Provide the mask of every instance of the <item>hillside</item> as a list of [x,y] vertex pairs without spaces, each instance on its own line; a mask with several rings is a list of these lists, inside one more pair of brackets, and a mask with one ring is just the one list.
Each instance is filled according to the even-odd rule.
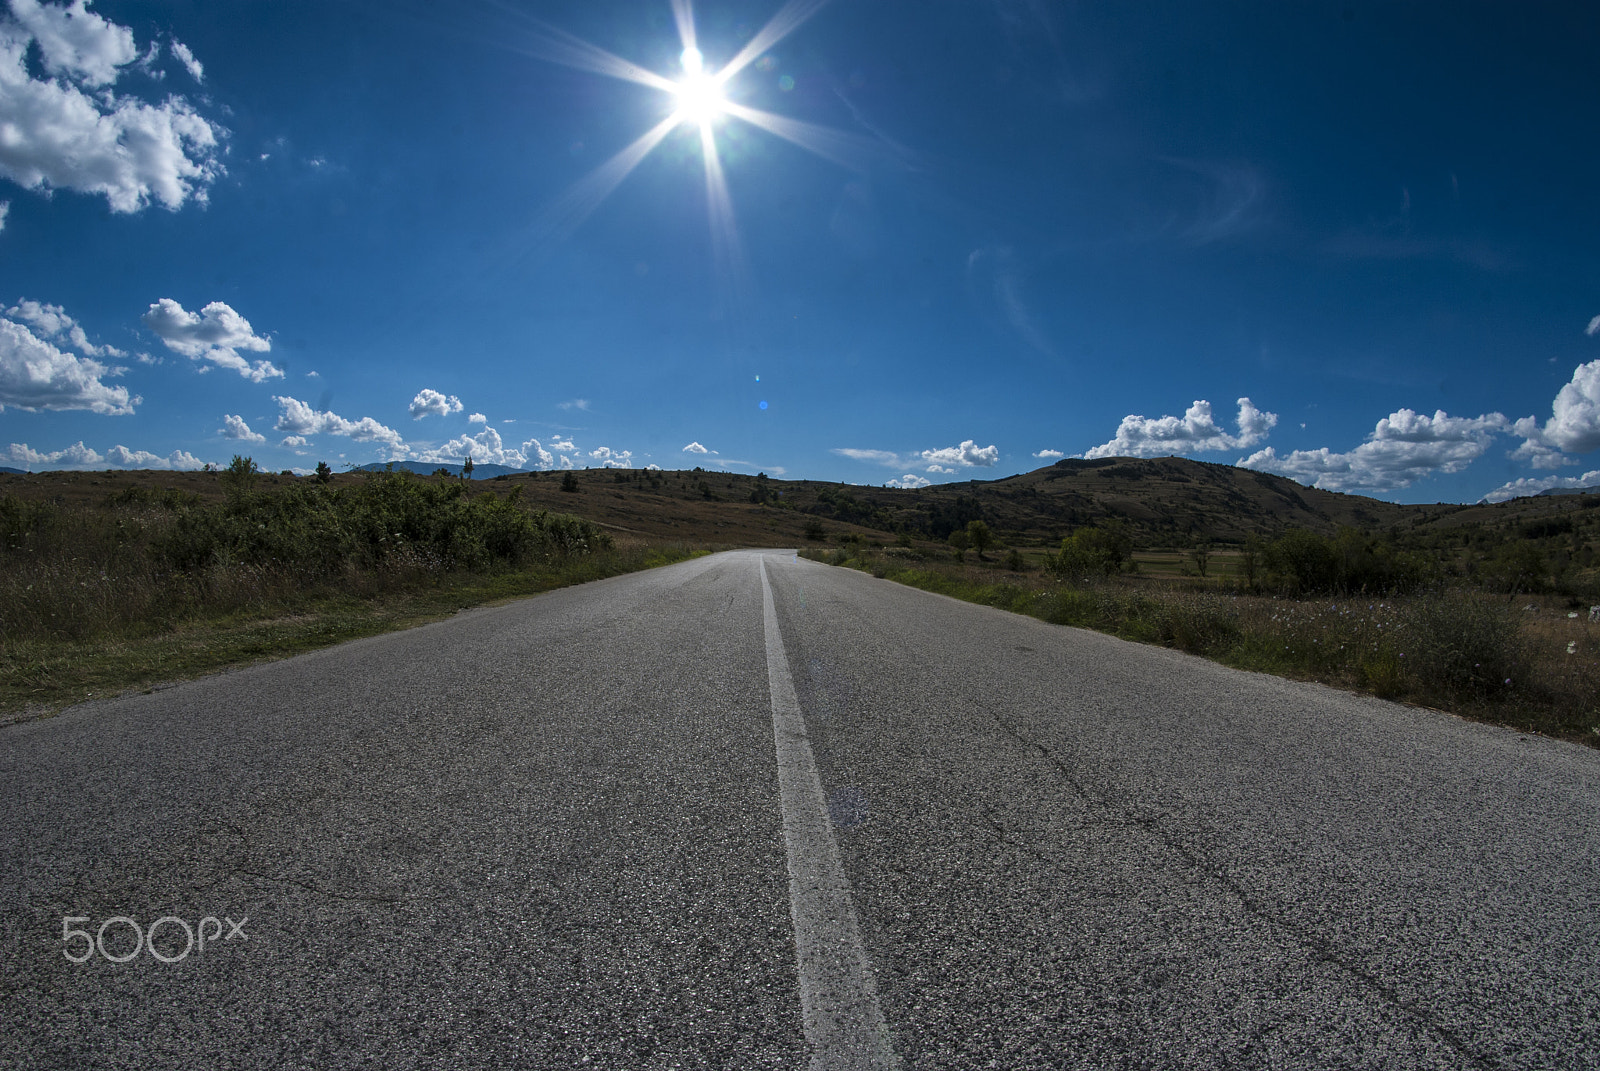
[[[918,540],[940,540],[972,519],[983,519],[1007,545],[1050,546],[1077,527],[1120,518],[1141,547],[1181,547],[1200,540],[1229,545],[1251,534],[1271,536],[1293,527],[1331,534],[1340,525],[1413,537],[1460,539],[1469,528],[1511,535],[1544,525],[1572,531],[1571,520],[1600,502],[1600,495],[1532,497],[1494,505],[1403,505],[1309,488],[1280,476],[1172,457],[1157,459],[1064,460],[1039,470],[992,481],[973,480],[909,490],[703,471],[576,470],[577,493],[562,492],[563,472],[512,472],[473,482],[477,488],[503,493],[521,487],[523,500],[543,509],[580,514],[626,536],[750,545],[796,545],[819,520],[830,539],[853,533],[880,541],[904,532]],[[129,488],[172,489],[211,499],[224,495],[220,474],[199,472],[109,471],[0,474],[0,495],[96,505]],[[263,490],[307,477],[262,474]],[[336,485],[364,479],[360,472],[335,475]]]

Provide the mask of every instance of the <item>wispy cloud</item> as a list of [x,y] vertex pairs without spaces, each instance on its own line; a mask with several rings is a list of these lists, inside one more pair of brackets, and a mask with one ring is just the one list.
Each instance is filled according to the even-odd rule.
[[1175,220],[1174,232],[1180,239],[1199,245],[1230,239],[1255,229],[1263,223],[1262,210],[1266,186],[1259,170],[1249,163],[1162,158],[1162,162],[1193,177],[1198,187],[1190,216]]
[[1026,274],[1012,250],[1007,246],[989,245],[972,250],[967,259],[967,279],[969,292],[974,302],[986,317],[995,317],[1031,347],[1049,356],[1056,356],[1055,350],[1030,309],[1026,296]]

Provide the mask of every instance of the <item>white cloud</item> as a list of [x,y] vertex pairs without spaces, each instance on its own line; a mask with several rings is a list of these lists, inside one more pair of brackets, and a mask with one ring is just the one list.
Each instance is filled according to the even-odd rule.
[[1084,458],[1121,457],[1153,457],[1171,454],[1239,449],[1253,446],[1265,438],[1278,419],[1277,415],[1258,410],[1246,396],[1237,400],[1239,435],[1231,435],[1216,423],[1210,403],[1204,400],[1195,400],[1183,417],[1165,416],[1158,418],[1130,415],[1123,417],[1113,440],[1085,451]]
[[264,443],[267,438],[263,435],[252,431],[241,415],[225,415],[222,427],[217,433],[228,439],[249,442]]
[[0,201],[0,231],[3,231],[10,207],[10,201]]
[[204,463],[193,455],[179,449],[165,456],[141,450],[132,450],[120,444],[113,447],[102,455],[80,441],[67,448],[51,452],[35,451],[26,444],[11,443],[8,452],[0,457],[16,464],[80,469],[107,464],[121,467],[172,470],[189,470],[202,468]]
[[171,45],[171,49],[174,55],[184,66],[195,81],[199,83],[203,82],[204,74],[203,66],[195,57],[190,49],[181,42],[174,40]]
[[24,298],[17,305],[5,310],[6,316],[29,323],[39,337],[70,345],[85,356],[123,358],[129,356],[126,352],[108,345],[96,346],[90,343],[82,327],[66,313],[62,306],[45,304]]
[[1032,456],[1039,459],[1052,460],[1063,458],[1067,455],[1062,451],[1047,448],[1036,452]]
[[1552,403],[1553,416],[1541,427],[1535,417],[1521,418],[1513,428],[1526,441],[1510,456],[1529,461],[1537,467],[1552,468],[1573,461],[1561,455],[1587,453],[1600,447],[1600,359],[1577,367],[1569,383],[1564,385]]
[[62,450],[53,452],[41,452],[33,450],[27,444],[11,443],[7,459],[13,463],[32,466],[43,465],[55,465],[65,462],[70,466],[86,466],[99,464],[104,461],[104,457],[88,447],[81,440],[72,446]]
[[1594,336],[1600,333],[1600,315],[1593,317],[1587,326],[1585,333],[1589,336]]
[[1271,446],[1237,462],[1238,466],[1277,473],[1326,490],[1364,492],[1400,489],[1436,472],[1452,474],[1463,470],[1485,452],[1494,434],[1508,430],[1508,421],[1502,414],[1492,413],[1473,418],[1453,418],[1441,410],[1428,417],[1403,408],[1380,420],[1366,441],[1348,453],[1335,453],[1326,448],[1311,451],[1297,450],[1280,458]]
[[900,455],[889,451],[849,448],[833,448],[831,452],[856,460],[886,465],[890,467],[904,467]]
[[663,471],[661,466],[655,463],[651,463],[645,466],[646,470],[651,471]]
[[1600,489],[1600,470],[1593,470],[1579,477],[1564,477],[1522,478],[1505,484],[1484,496],[1484,502],[1496,503],[1519,497],[1535,495],[1542,491],[1554,488],[1593,488]]
[[997,447],[993,445],[979,448],[973,440],[964,440],[959,446],[922,451],[920,457],[931,466],[929,471],[936,471],[934,466],[948,466],[937,471],[953,471],[953,466],[970,467],[992,467],[997,463],[999,455]]
[[311,445],[310,440],[303,436],[295,435],[288,435],[280,442],[280,446],[288,447],[297,450]]
[[[65,6],[29,0],[11,0],[11,19],[0,19],[0,116],[5,116],[4,138],[0,138],[0,174],[31,190],[68,189],[105,196],[113,212],[136,212],[154,200],[175,211],[188,199],[205,200],[207,185],[223,172],[216,153],[225,130],[201,117],[183,97],[171,96],[156,106],[109,88],[138,56],[131,31],[88,11],[83,0]],[[36,45],[47,79],[34,79],[26,68],[30,50]]]
[[116,445],[107,452],[106,459],[113,465],[130,468],[174,470],[193,470],[203,468],[205,464],[193,455],[181,450],[176,450],[165,457],[146,451],[129,449],[121,445]]
[[112,371],[92,358],[80,357],[62,351],[50,342],[38,337],[26,327],[7,319],[0,319],[0,412],[7,405],[26,410],[69,410],[82,409],[106,415],[129,415],[141,399],[131,396],[126,388],[108,386],[100,380]]
[[447,396],[430,388],[424,388],[419,391],[410,404],[409,411],[414,420],[430,415],[445,416],[462,411],[464,407],[460,399],[453,395]]
[[459,464],[469,455],[475,464],[496,464],[521,469],[528,459],[522,450],[506,447],[497,429],[486,427],[475,436],[464,435],[451,440],[435,449],[423,450],[412,450],[411,459],[436,464]]
[[521,451],[532,465],[538,469],[547,470],[553,466],[556,458],[536,439],[530,439],[521,444]]
[[487,424],[487,418],[485,414],[479,413],[473,413],[468,416],[468,423]]
[[997,463],[999,455],[997,446],[978,447],[974,440],[964,440],[957,446],[926,450],[913,455],[903,455],[885,450],[850,448],[832,448],[831,452],[854,460],[883,465],[892,468],[903,468],[921,464],[930,472],[946,474],[954,473],[958,467],[991,467]]
[[590,457],[601,461],[606,468],[632,468],[632,454],[630,450],[614,451],[608,447],[602,446],[590,452]]
[[929,486],[931,481],[921,476],[913,474],[906,474],[901,477],[887,482],[887,486],[897,488],[912,489]]
[[270,341],[255,334],[249,322],[224,302],[211,302],[197,314],[186,312],[179,303],[169,298],[163,298],[149,307],[142,320],[170,349],[194,360],[206,360],[258,383],[270,378],[281,377],[285,374],[269,361],[259,360],[253,364],[237,351],[267,352],[271,347]]
[[590,410],[591,402],[587,399],[578,398],[558,403],[558,408],[565,410],[578,409],[576,410],[586,411]]
[[550,449],[562,453],[574,453],[578,451],[578,448],[570,439],[564,440],[558,436],[550,442]]
[[134,61],[138,55],[132,32],[88,11],[84,0],[76,0],[68,6],[42,4],[34,0],[12,0],[11,9],[19,27],[38,44],[46,72],[54,76],[64,75],[86,85],[99,86],[111,83],[118,77],[118,68]]
[[287,396],[276,396],[274,400],[281,406],[281,413],[274,426],[275,430],[297,435],[331,434],[348,437],[359,442],[380,442],[398,451],[403,445],[402,438],[398,432],[383,425],[370,417],[364,417],[357,421],[351,421],[328,411],[318,411],[306,403]]
[[682,452],[686,452],[698,454],[705,454],[709,452],[707,447],[704,446],[697,441],[693,441],[682,448]]

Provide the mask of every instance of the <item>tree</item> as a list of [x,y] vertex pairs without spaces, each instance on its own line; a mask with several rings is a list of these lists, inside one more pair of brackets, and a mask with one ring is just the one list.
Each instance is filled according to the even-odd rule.
[[948,536],[948,543],[955,549],[955,556],[957,561],[963,561],[965,551],[970,544],[970,535],[966,529],[957,529]]
[[1250,533],[1246,538],[1241,552],[1240,563],[1240,568],[1244,575],[1247,586],[1253,590],[1256,585],[1258,572],[1261,564],[1261,541],[1257,535]]
[[260,470],[252,458],[234,455],[230,463],[222,473],[224,484],[230,494],[242,494],[252,489],[256,482]]
[[1206,579],[1209,562],[1212,552],[1210,544],[1205,541],[1199,541],[1190,549],[1189,556],[1193,562],[1200,577]]
[[315,471],[315,479],[320,484],[328,484],[331,480],[333,474],[331,469],[325,461],[319,461]]
[[469,454],[464,460],[462,471],[462,478],[465,480],[470,480],[473,469],[473,462],[472,458]]
[[1122,572],[1131,557],[1131,539],[1122,523],[1109,521],[1100,526],[1080,528],[1061,542],[1060,554],[1049,557],[1047,567],[1064,580],[1082,579],[1097,574],[1109,576]]
[[984,552],[993,543],[993,536],[985,522],[980,519],[974,519],[968,523],[967,528],[968,539],[977,552],[979,560],[985,560]]
[[560,487],[561,492],[577,493],[581,490],[573,472],[568,471],[563,474],[563,478]]

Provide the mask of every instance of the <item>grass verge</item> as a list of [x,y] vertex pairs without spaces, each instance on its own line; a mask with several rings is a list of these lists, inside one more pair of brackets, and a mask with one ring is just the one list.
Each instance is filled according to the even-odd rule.
[[1094,629],[1131,640],[1175,648],[1234,667],[1317,682],[1454,713],[1524,731],[1600,746],[1600,627],[1562,606],[1459,588],[1438,588],[1405,597],[1289,599],[1212,591],[1186,590],[1122,579],[1071,586],[1037,573],[1008,573],[938,562],[910,562],[883,552],[802,550],[804,556],[827,564],[851,567],[906,585],[1064,625]]
[[10,634],[0,646],[0,723],[53,714],[71,703],[158,686],[236,666],[279,659],[353,639],[403,629],[445,617],[464,609],[498,603],[558,588],[678,562],[711,553],[701,546],[670,545],[620,547],[535,565],[475,573],[453,572],[419,576],[381,590],[354,595],[331,584],[297,592],[274,591],[272,597],[249,606],[209,612],[201,605],[181,619],[155,627],[133,623],[78,639]]

